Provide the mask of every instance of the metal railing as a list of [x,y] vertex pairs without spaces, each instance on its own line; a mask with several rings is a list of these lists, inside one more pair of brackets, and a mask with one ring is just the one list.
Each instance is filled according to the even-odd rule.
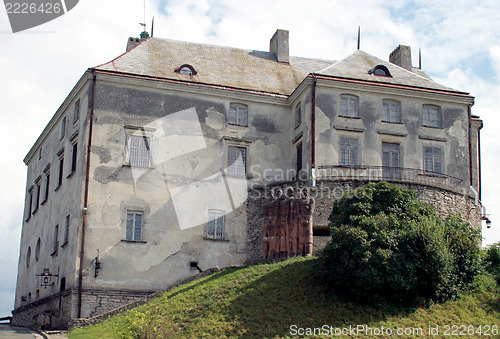
[[385,181],[424,185],[437,187],[445,189],[456,189],[460,186],[462,179],[447,175],[438,173],[430,172],[419,169],[396,167],[374,166],[319,166],[316,171],[316,180],[333,180],[344,181],[348,180],[371,181]]

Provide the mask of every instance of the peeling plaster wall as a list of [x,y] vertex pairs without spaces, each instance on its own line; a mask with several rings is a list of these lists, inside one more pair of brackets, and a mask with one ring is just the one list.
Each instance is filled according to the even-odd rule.
[[[280,170],[292,166],[295,161],[288,156],[292,152],[290,110],[283,99],[267,103],[258,98],[232,98],[201,93],[195,96],[162,89],[148,88],[147,82],[138,86],[121,79],[112,82],[97,81],[95,115],[91,160],[87,235],[84,270],[84,289],[124,289],[153,290],[165,288],[200,272],[189,264],[196,261],[200,270],[243,264],[247,261],[247,204],[245,200],[249,184],[265,181],[263,169]],[[142,127],[151,141],[152,167],[147,169],[129,167],[127,142],[131,130]],[[227,166],[227,146],[247,147],[247,178],[222,177],[221,173]],[[144,212],[143,242],[125,241],[127,210]],[[224,240],[206,240],[208,209],[224,210],[225,214]],[[227,119],[230,102],[248,105],[248,127],[229,125]],[[97,255],[99,249],[101,269],[95,279],[93,258]],[[193,199],[199,202],[196,206],[189,205]],[[191,189],[200,194],[189,196]],[[234,210],[226,197],[235,205]]]
[[[466,103],[460,103],[454,98],[448,98],[444,95],[426,94],[415,91],[411,93],[407,90],[396,91],[392,90],[386,93],[353,85],[352,88],[329,88],[318,85],[316,95],[316,166],[339,165],[339,140],[341,136],[359,138],[360,143],[359,152],[359,165],[382,166],[382,143],[395,143],[400,145],[400,167],[419,169],[423,169],[423,147],[437,147],[443,151],[443,173],[458,178],[462,180],[461,186],[465,191],[469,186],[468,116],[468,107]],[[442,113],[442,128],[422,127],[422,105],[439,105]],[[359,118],[348,118],[339,116],[341,94],[349,94],[359,97]],[[393,100],[400,103],[402,123],[397,123],[382,122],[383,110],[383,100]]]
[[[76,266],[80,242],[79,237],[82,219],[84,170],[88,125],[90,87],[87,82],[75,93],[69,96],[47,127],[48,133],[35,150],[32,157],[28,159],[27,187],[21,240],[15,303],[15,308],[38,304],[43,300],[48,300],[58,295],[61,289],[61,280],[65,278],[65,289],[77,288],[77,273]],[[49,269],[50,273],[59,276],[51,278],[52,284],[46,288],[40,286],[40,278],[35,276],[42,273],[45,268]],[[71,174],[72,146],[76,141],[78,146],[76,171]],[[45,305],[28,314],[39,323]],[[32,213],[29,217],[29,188],[35,184]],[[36,188],[35,181],[40,178],[40,203],[36,212]],[[62,183],[58,185],[60,155],[64,156]],[[73,120],[75,102],[80,99],[80,113],[78,121]],[[64,244],[66,217],[70,215],[68,242]],[[44,202],[47,171],[50,175],[48,199]],[[65,136],[61,139],[61,123],[66,116]],[[40,239],[40,249],[37,260],[36,251],[38,239]],[[32,250],[28,268],[27,261],[28,249]],[[58,224],[57,244],[55,244],[55,228]]]

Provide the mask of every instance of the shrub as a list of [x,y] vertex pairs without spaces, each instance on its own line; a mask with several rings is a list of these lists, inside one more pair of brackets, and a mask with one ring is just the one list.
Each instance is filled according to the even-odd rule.
[[498,284],[500,284],[500,242],[498,242],[488,246],[484,258],[484,263],[485,269],[493,275]]
[[461,292],[470,288],[479,268],[479,233],[468,224],[453,216],[444,222],[438,216],[433,207],[418,202],[414,191],[384,182],[367,184],[355,192],[348,193],[334,203],[332,214],[329,219],[332,237],[331,241],[322,254],[330,284],[337,290],[356,300],[372,304],[383,304],[412,305],[434,301],[442,301],[457,297]]

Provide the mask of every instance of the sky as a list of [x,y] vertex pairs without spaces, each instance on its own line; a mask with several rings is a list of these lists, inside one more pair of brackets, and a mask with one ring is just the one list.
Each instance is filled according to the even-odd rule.
[[52,21],[22,32],[12,33],[6,11],[0,5],[0,63],[3,67],[0,76],[0,141],[3,166],[0,166],[1,191],[0,196],[0,215],[4,216],[0,223],[0,317],[10,315],[14,302],[27,170],[22,160],[60,105],[87,68],[107,62],[125,52],[127,37],[138,37],[142,29],[140,23],[146,21],[148,32],[153,15],[155,37],[268,51],[269,40],[277,28],[290,30],[290,55],[339,60],[355,51],[358,26],[361,26],[361,49],[386,61],[390,52],[400,44],[412,46],[413,66],[418,66],[418,49],[422,50],[422,69],[438,83],[470,93],[476,100],[471,112],[485,120],[481,136],[483,195],[482,200],[492,222],[492,229],[483,228],[484,245],[500,241],[500,181],[495,179],[500,163],[500,137],[495,131],[500,124],[500,115],[495,111],[500,92],[500,2],[496,0],[464,0],[446,1],[424,0],[355,1],[351,0],[252,0],[146,0],[145,5],[143,0],[82,0],[68,13]]

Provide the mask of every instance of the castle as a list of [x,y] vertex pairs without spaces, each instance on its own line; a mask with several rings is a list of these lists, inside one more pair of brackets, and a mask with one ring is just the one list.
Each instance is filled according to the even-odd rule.
[[88,69],[70,92],[24,159],[28,171],[13,324],[65,328],[76,318],[92,317],[180,282],[208,269],[239,265],[263,258],[264,218],[263,209],[273,196],[295,196],[304,189],[316,201],[312,219],[312,248],[318,248],[328,240],[327,220],[333,201],[346,191],[369,181],[387,180],[415,189],[421,201],[434,204],[442,217],[458,212],[475,227],[481,227],[482,214],[479,150],[480,117],[472,114],[473,96],[437,83],[412,64],[410,47],[399,45],[385,61],[358,49],[340,61],[295,57],[289,55],[289,32],[278,29],[270,41],[270,51],[258,51],[146,37],[128,39],[126,52],[107,63]]

